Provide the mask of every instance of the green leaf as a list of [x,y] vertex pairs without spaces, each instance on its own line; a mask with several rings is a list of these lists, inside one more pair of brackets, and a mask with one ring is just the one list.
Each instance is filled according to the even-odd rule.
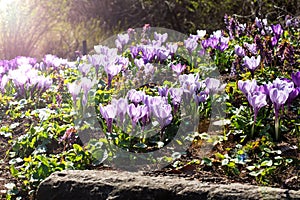
[[258,171],[253,171],[249,173],[250,176],[254,176],[255,177],[259,176],[262,172],[264,170],[260,170]]
[[261,165],[262,166],[268,166],[269,167],[273,165],[273,161],[271,160],[266,160],[262,162]]
[[215,154],[216,157],[222,159],[222,160],[225,159],[225,156],[222,154],[218,152]]
[[19,172],[12,164],[10,167],[10,171],[13,176],[16,177],[17,177]]
[[246,169],[250,170],[248,171],[252,171],[257,167],[253,166],[247,166]]
[[204,164],[208,166],[212,166],[212,160],[208,158],[203,158],[201,164]]
[[82,147],[81,146],[77,144],[73,144],[73,147],[76,152],[78,152],[82,151]]

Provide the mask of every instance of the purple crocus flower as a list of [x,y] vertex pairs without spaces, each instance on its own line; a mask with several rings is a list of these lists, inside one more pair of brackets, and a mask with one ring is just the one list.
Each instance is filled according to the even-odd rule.
[[143,58],[145,63],[151,62],[154,58],[156,54],[157,48],[154,46],[147,46],[145,45],[141,47],[142,54],[142,58]]
[[258,113],[259,110],[263,107],[267,105],[266,98],[266,94],[261,93],[263,92],[257,91],[256,92],[250,93],[248,94],[247,98],[249,103],[252,107],[254,112],[254,124],[255,124]]
[[295,73],[290,74],[292,75],[291,76],[292,80],[297,87],[300,87],[300,71],[299,71]]
[[136,56],[139,55],[140,49],[136,46],[131,46],[130,48],[130,52],[132,57],[134,58],[138,57]]
[[168,36],[168,34],[166,33],[162,34],[155,32],[154,33],[154,39],[160,41],[162,43],[163,43],[167,40]]
[[218,38],[214,36],[209,38],[208,39],[209,46],[213,49],[216,49],[218,45],[219,41],[219,38]]
[[275,44],[276,46],[278,42],[278,38],[275,36],[274,35],[271,39],[271,44],[274,48]]
[[167,59],[170,54],[170,51],[165,48],[158,48],[156,53],[157,57],[158,60],[162,62]]
[[121,99],[112,99],[112,106],[113,104],[116,108],[117,112],[117,116],[119,117],[121,125],[122,124],[123,124],[125,119],[125,115],[127,111],[128,104],[127,99],[123,98],[119,98]]
[[191,54],[192,54],[193,51],[197,48],[198,44],[197,40],[196,40],[192,38],[187,38],[189,39],[184,40],[184,45],[188,51],[190,55]]
[[81,72],[83,76],[86,76],[89,72],[92,66],[91,64],[86,64],[82,63],[84,64],[79,64],[79,67],[78,68],[80,72]]
[[202,83],[198,82],[199,77],[198,74],[194,75],[195,74],[184,74],[179,76],[179,81],[182,88],[185,93],[188,93],[192,95],[200,88],[201,84]]
[[225,37],[221,36],[219,40],[219,46],[218,44],[217,49],[220,49],[218,50],[223,51],[227,49],[228,47],[229,37]]
[[49,89],[52,84],[53,83],[51,78],[42,76],[39,76],[39,80],[40,79],[37,84],[37,88],[38,88],[40,92],[44,92],[48,89]]
[[241,57],[244,57],[245,55],[245,51],[241,46],[237,45],[235,47],[235,54],[236,54]]
[[175,65],[173,63],[171,66],[172,70],[176,72],[178,77],[185,69],[186,67],[185,63],[183,66],[181,63],[179,63]]
[[294,84],[289,78],[288,80],[276,78],[273,82],[271,88],[269,89],[276,88],[279,90],[286,91],[288,93],[290,93],[294,88]]
[[279,137],[279,111],[282,105],[283,106],[285,104],[289,96],[290,91],[289,93],[287,90],[281,90],[277,88],[272,88],[269,93],[270,97],[271,100],[274,106],[275,116],[275,137],[277,141]]
[[109,64],[105,66],[104,65],[104,70],[106,71],[108,78],[108,86],[110,89],[111,85],[111,82],[114,76],[116,76],[122,69],[122,65],[118,64],[120,65],[113,64]]
[[134,89],[130,89],[132,90],[128,91],[128,99],[135,105],[136,105],[143,101],[144,100],[145,92],[141,91],[137,91]]
[[210,46],[210,40],[208,39],[204,40],[202,40],[201,43],[203,48],[206,49]]
[[283,30],[280,24],[276,24],[278,25],[271,25],[271,27],[273,31],[273,32],[275,35],[275,36],[279,38],[282,34],[283,32]]
[[112,124],[113,120],[116,116],[117,112],[117,107],[114,105],[110,105],[102,106],[100,103],[100,112],[102,116],[106,121],[108,129],[108,132],[111,133],[112,133]]
[[157,96],[151,97],[153,96],[146,95],[144,99],[144,102],[145,104],[149,109],[150,114],[153,113],[153,107],[157,106],[158,105],[165,104],[167,103],[167,99],[165,97]]
[[81,80],[81,86],[83,90],[84,94],[83,95],[82,103],[84,107],[87,103],[88,97],[88,93],[93,86],[94,86],[94,82],[91,80],[85,77],[84,76]]
[[127,34],[118,34],[116,41],[115,39],[115,44],[119,51],[122,51],[124,46],[129,42],[129,34],[125,33]]
[[257,81],[254,79],[250,80],[252,81],[248,80],[244,81],[240,80],[238,82],[238,87],[245,95],[247,98],[248,94],[249,94],[253,93],[257,88]]
[[72,96],[74,105],[76,104],[76,99],[80,92],[81,88],[81,84],[79,84],[75,82],[67,84],[67,86],[69,91]]
[[176,52],[178,48],[178,45],[175,43],[168,43],[167,42],[166,47],[169,51],[170,53],[170,55],[174,55]]
[[172,104],[174,107],[174,114],[176,114],[180,105],[180,104],[182,97],[183,93],[183,89],[181,88],[170,88],[169,93],[172,100]]
[[137,122],[143,117],[147,114],[148,110],[148,108],[144,105],[139,105],[135,106],[134,104],[129,104],[127,108],[127,112],[131,119],[133,128],[135,127]]
[[134,60],[135,65],[139,68],[137,69],[141,69],[145,64],[143,59],[141,58],[137,59],[136,57]]
[[252,106],[254,114],[254,121],[252,126],[251,135],[253,138],[254,131],[254,127],[257,119],[258,111],[263,107],[267,105],[266,97],[267,97],[266,95],[259,91],[255,91],[254,93],[249,93],[247,97],[249,104]]
[[165,87],[158,87],[158,92],[161,97],[167,97],[169,89],[167,86]]
[[7,83],[9,80],[8,76],[5,74],[1,79],[0,88],[2,93],[5,93],[5,87]]
[[221,85],[221,84],[220,80],[213,78],[207,78],[205,81],[206,88],[206,92],[211,95],[213,95],[220,91],[224,90],[226,86],[226,84]]
[[170,124],[172,120],[172,108],[170,104],[164,104],[160,105],[157,105],[153,107],[153,112],[159,123],[162,130],[165,126],[166,126]]
[[260,65],[261,57],[259,54],[257,58],[256,58],[253,56],[250,58],[247,56],[244,57],[244,64],[250,71],[253,78],[254,76],[254,72],[256,68]]
[[149,63],[147,63],[144,68],[144,71],[146,75],[153,74],[155,70],[155,66],[154,68],[153,64]]
[[300,89],[298,88],[294,88],[289,94],[289,96],[287,100],[288,107],[289,106],[290,106],[293,101],[297,98],[300,93]]
[[95,67],[96,72],[96,76],[98,79],[98,74],[100,66],[103,65],[103,55],[93,54],[95,55],[88,55],[88,59],[91,64]]
[[198,105],[203,102],[204,102],[208,99],[209,95],[207,92],[203,91],[199,92],[198,94],[194,94],[194,98],[197,104]]

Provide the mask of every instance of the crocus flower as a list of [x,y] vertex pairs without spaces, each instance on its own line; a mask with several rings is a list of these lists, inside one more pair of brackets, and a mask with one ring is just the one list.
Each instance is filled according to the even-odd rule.
[[2,93],[5,93],[5,87],[7,83],[9,80],[8,76],[5,74],[1,79],[0,88]]
[[223,51],[228,48],[229,37],[225,37],[221,36],[219,39],[219,43],[217,47],[218,50]]
[[115,105],[110,105],[102,106],[102,104],[99,105],[100,109],[100,112],[102,116],[106,121],[108,129],[108,132],[112,133],[112,124],[113,120],[116,116],[117,112],[117,109]]
[[79,67],[78,68],[80,72],[81,72],[83,76],[86,76],[89,72],[92,66],[91,64],[86,64],[82,63],[84,64],[79,64]]
[[88,59],[91,64],[95,67],[96,73],[96,78],[98,78],[98,74],[100,66],[103,65],[103,55],[93,54],[95,55],[88,55]]
[[272,88],[269,93],[270,97],[271,100],[274,105],[275,117],[275,135],[277,141],[279,137],[279,111],[281,106],[284,105],[287,100],[289,96],[289,92],[285,90],[281,90],[277,88]]
[[167,87],[158,87],[158,92],[161,97],[167,97],[168,96],[169,88]]
[[106,71],[108,78],[108,86],[110,89],[111,85],[111,82],[114,76],[116,76],[122,69],[122,65],[118,64],[120,65],[113,64],[109,64],[105,66],[104,65],[104,70]]
[[136,105],[141,102],[143,101],[145,94],[143,91],[137,91],[134,89],[130,89],[132,90],[128,91],[128,99],[135,105]]
[[213,95],[220,91],[224,90],[226,86],[226,84],[221,85],[221,84],[220,80],[213,78],[207,78],[205,81],[206,88],[206,92],[211,95]]
[[184,74],[179,76],[179,80],[180,84],[183,89],[184,92],[192,95],[199,89],[201,85],[200,82],[198,82],[199,77],[198,74],[194,75],[195,74]]
[[141,47],[142,57],[143,58],[145,63],[147,63],[151,62],[154,58],[156,54],[157,49],[155,48],[157,47],[151,46],[147,46],[145,45]]
[[172,100],[172,104],[174,107],[174,113],[176,113],[177,112],[180,105],[180,104],[182,97],[183,93],[183,89],[181,88],[170,88],[169,93]]
[[300,87],[300,70],[299,72],[293,73],[291,75],[292,80],[297,87]]
[[271,38],[271,43],[273,47],[278,43],[278,38],[274,36]]
[[117,39],[115,41],[116,47],[120,50],[118,51],[122,51],[124,46],[129,42],[129,36],[126,32],[126,34],[119,34],[117,35]]
[[253,56],[250,58],[247,56],[244,57],[244,65],[250,70],[252,77],[254,77],[254,73],[255,69],[259,66],[261,60],[261,56],[259,54],[257,58],[256,58]]
[[280,24],[276,24],[278,25],[271,25],[271,27],[273,31],[273,32],[275,35],[275,36],[279,38],[282,34],[283,32],[283,30]]
[[144,68],[144,71],[146,75],[153,74],[155,70],[154,66],[152,65],[154,64],[148,63],[147,63]]
[[185,69],[186,67],[185,63],[183,66],[181,63],[179,63],[175,65],[173,63],[171,66],[172,70],[176,72],[178,77]]
[[203,38],[206,34],[206,30],[197,30],[197,35],[199,38],[199,39]]
[[209,95],[207,92],[203,91],[199,92],[198,94],[194,94],[194,98],[197,104],[198,105],[203,102],[204,102],[208,99]]
[[248,80],[244,81],[240,80],[238,82],[238,87],[245,95],[247,98],[248,94],[249,94],[253,93],[257,88],[257,81],[254,79],[250,80],[252,81]]
[[112,99],[112,105],[113,105],[116,107],[117,113],[118,118],[119,116],[120,122],[122,124],[124,123],[125,115],[127,111],[128,104],[127,99],[123,98],[118,98],[120,99]]
[[157,54],[157,59],[162,62],[167,59],[170,54],[170,51],[165,48],[159,48],[158,50],[157,48],[156,56]]
[[166,47],[169,51],[171,55],[174,55],[176,52],[178,48],[178,45],[175,43],[168,43],[167,42]]
[[219,38],[218,38],[214,36],[209,38],[208,39],[209,46],[213,49],[216,49],[218,45],[219,41]]
[[288,96],[287,103],[289,107],[293,101],[298,97],[299,93],[300,93],[299,88],[294,88],[289,94],[289,98]]
[[259,110],[263,107],[267,105],[266,98],[266,94],[262,94],[264,93],[257,91],[253,93],[249,93],[247,97],[249,104],[252,106],[254,114],[254,123],[253,123],[251,135],[253,136],[254,130],[254,125],[255,125],[258,113]]
[[166,126],[170,124],[172,120],[172,108],[170,104],[164,104],[160,105],[157,105],[153,107],[153,110],[154,114],[158,121],[160,125],[161,129],[162,129]]
[[241,57],[244,57],[245,55],[245,51],[241,46],[237,45],[235,47],[235,54],[236,54]]
[[277,88],[279,90],[286,91],[284,92],[290,93],[294,88],[294,83],[288,79],[289,80],[287,80],[276,78],[273,82],[271,88],[269,89],[273,88]]
[[139,68],[137,69],[141,69],[145,64],[143,59],[141,58],[137,59],[136,57],[134,60],[135,65]]
[[81,86],[83,90],[84,94],[83,95],[82,103],[84,107],[87,103],[88,97],[88,93],[93,86],[94,86],[94,82],[91,80],[85,77],[84,76],[81,80]]
[[154,96],[154,97],[147,95],[146,95],[144,99],[145,106],[146,105],[149,109],[150,114],[154,113],[153,112],[153,108],[158,105],[166,104],[167,103],[167,99],[163,97],[159,96]]
[[184,45],[188,51],[190,55],[191,54],[192,54],[193,51],[197,48],[198,44],[198,43],[195,39],[189,38],[185,40],[184,41]]
[[131,56],[134,58],[136,58],[140,51],[140,49],[139,48],[135,46],[131,46],[130,49]]
[[131,119],[133,128],[135,127],[137,122],[143,117],[147,114],[148,110],[146,106],[144,105],[139,105],[135,106],[134,104],[129,104],[127,108],[127,112]]
[[163,43],[167,40],[168,36],[168,34],[166,33],[162,34],[155,32],[154,33],[154,39],[160,41],[162,43]]
[[74,105],[75,104],[77,96],[79,95],[81,88],[81,84],[79,84],[75,82],[71,83],[68,83],[67,86],[69,91],[72,96],[73,100]]

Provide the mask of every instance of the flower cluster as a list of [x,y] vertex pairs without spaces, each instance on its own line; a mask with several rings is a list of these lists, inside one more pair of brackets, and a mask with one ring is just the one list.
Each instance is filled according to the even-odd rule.
[[11,85],[11,86],[15,91],[17,98],[31,98],[37,95],[37,96],[49,89],[51,86],[53,81],[50,77],[46,77],[40,73],[38,69],[41,64],[37,63],[35,59],[27,57],[18,57],[14,59],[9,61],[2,61],[2,66],[0,66],[0,88],[2,93],[5,93],[7,88]]
[[[272,83],[270,82],[266,84],[258,86],[256,79],[243,81],[241,80],[238,81],[238,88],[244,93],[247,98],[250,105],[252,106],[254,114],[254,125],[257,118],[258,112],[261,108],[267,105],[272,103],[274,108],[275,118],[275,126],[278,126],[279,114],[280,110],[285,104],[289,104],[299,96],[300,90],[300,72],[290,74],[292,79],[282,79],[276,78]],[[275,128],[276,134],[276,140],[279,137],[278,132],[278,127]]]

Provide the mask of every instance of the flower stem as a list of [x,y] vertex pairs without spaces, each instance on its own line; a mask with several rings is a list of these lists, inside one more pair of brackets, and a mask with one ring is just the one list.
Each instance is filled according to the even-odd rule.
[[279,136],[279,118],[277,114],[275,117],[275,139],[278,140]]
[[256,122],[256,114],[254,114],[254,120],[251,130],[251,137],[252,139],[254,135],[254,131]]

